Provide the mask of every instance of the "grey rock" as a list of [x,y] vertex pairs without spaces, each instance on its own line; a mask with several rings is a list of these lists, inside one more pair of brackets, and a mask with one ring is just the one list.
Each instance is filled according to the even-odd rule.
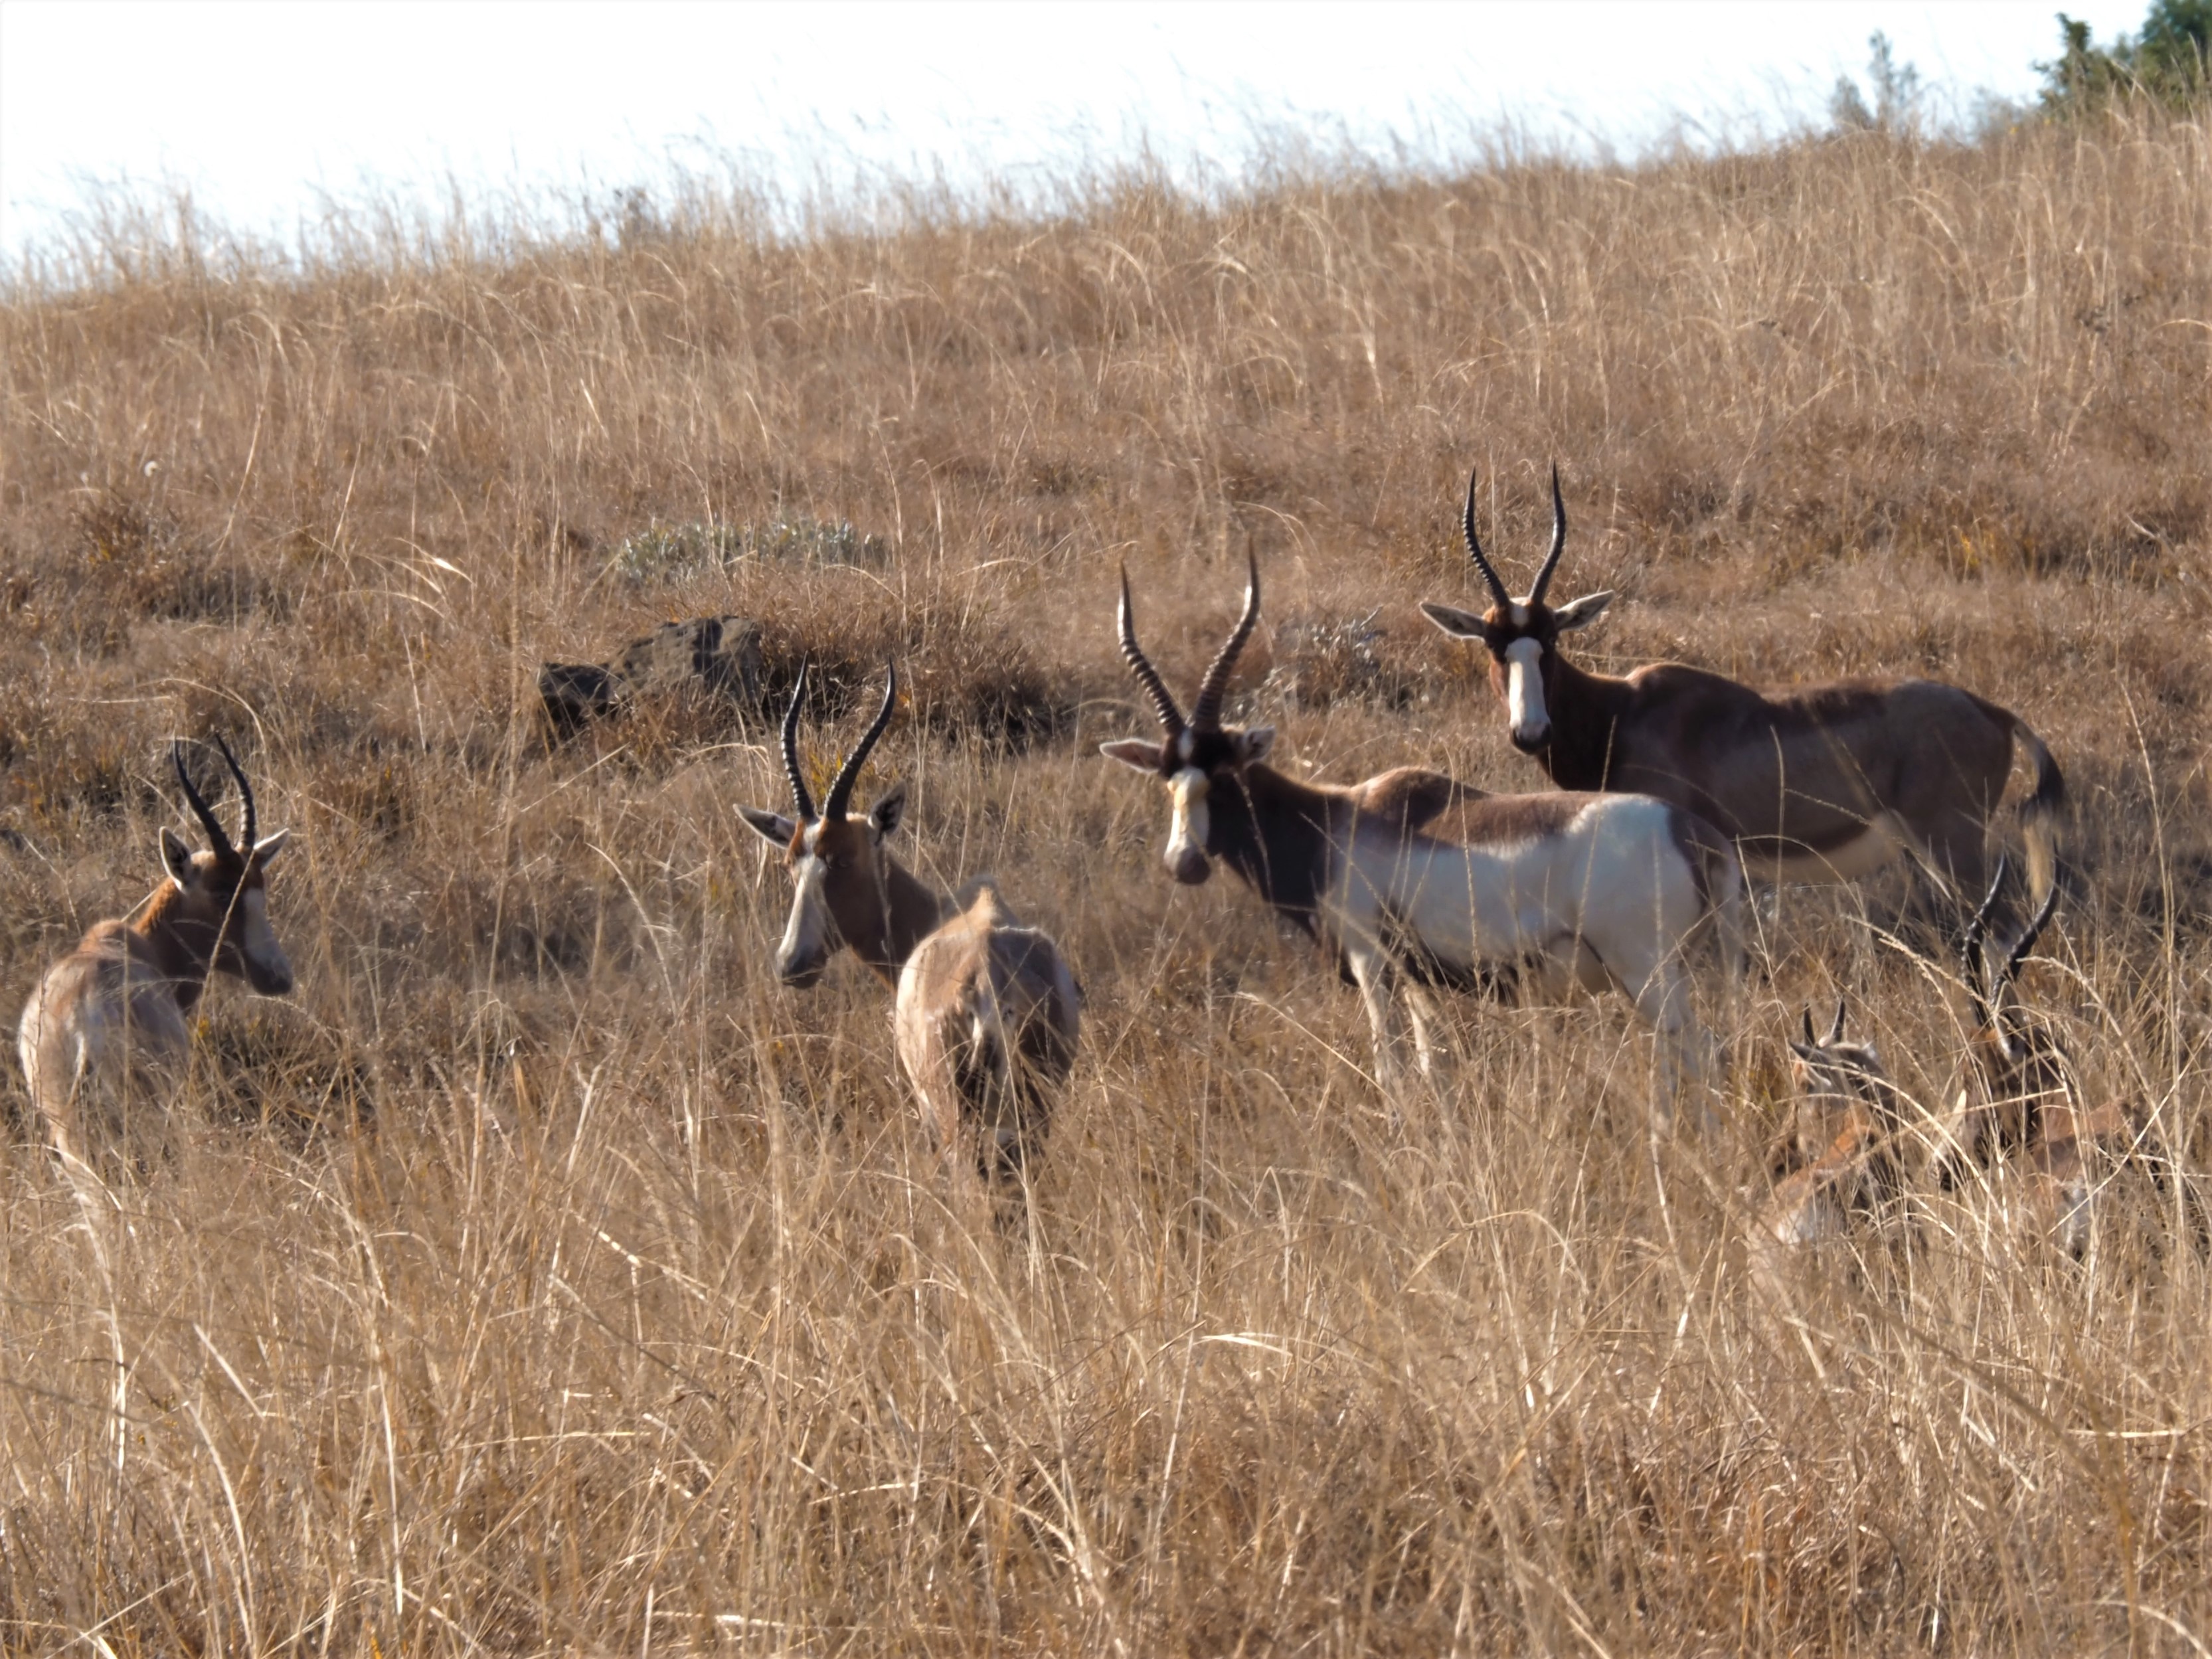
[[726,615],[665,623],[623,648],[611,669],[625,690],[678,690],[697,687],[750,702],[758,701],[763,672],[761,631],[756,623]]
[[611,665],[546,663],[541,666],[538,689],[556,738],[569,738],[592,721],[613,716],[637,693],[704,693],[750,708],[758,706],[764,682],[759,625],[741,617],[727,616],[692,618],[663,624],[625,646]]

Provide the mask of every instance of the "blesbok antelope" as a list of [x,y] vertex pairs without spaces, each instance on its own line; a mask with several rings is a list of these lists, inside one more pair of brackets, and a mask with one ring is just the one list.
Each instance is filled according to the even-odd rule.
[[1986,945],[2009,862],[2001,855],[1986,896],[1967,927],[1962,947],[1962,969],[1975,1027],[1968,1045],[1969,1073],[1936,1164],[1937,1184],[1948,1189],[1960,1185],[1969,1161],[1991,1170],[2008,1158],[2026,1181],[2033,1208],[2044,1213],[2046,1233],[2069,1254],[2079,1255],[2086,1245],[2100,1170],[2108,1176],[2127,1157],[2132,1127],[2118,1102],[2088,1108],[2074,1062],[2050,1021],[2021,1006],[2015,987],[2020,972],[2054,915],[2058,896],[2054,885],[1993,969]]
[[1816,1036],[1809,1008],[1803,1015],[1803,1041],[1790,1041],[1794,1090],[1790,1128],[1776,1164],[1779,1178],[1760,1215],[1756,1242],[1762,1245],[1795,1245],[1815,1243],[1844,1235],[1854,1217],[1876,1212],[1900,1194],[1905,1182],[1899,1147],[1911,1113],[1904,1097],[1889,1078],[1874,1043],[1845,1041],[1845,1004],[1839,998],[1834,1022],[1825,1037]]
[[[1131,738],[1103,744],[1103,753],[1164,783],[1173,807],[1165,862],[1179,883],[1198,884],[1223,860],[1279,913],[1332,949],[1360,990],[1373,1030],[1378,1081],[1390,1087],[1401,1074],[1395,994],[1401,981],[1470,989],[1527,980],[1547,990],[1620,988],[1661,1036],[1663,1096],[1671,1101],[1685,1073],[1701,1082],[1710,1073],[1713,1046],[1692,1009],[1686,946],[1714,922],[1733,975],[1740,973],[1741,876],[1728,842],[1690,812],[1646,796],[1616,794],[1482,795],[1425,773],[1390,774],[1350,789],[1293,781],[1266,763],[1276,735],[1272,726],[1224,727],[1219,718],[1229,678],[1260,614],[1260,576],[1253,561],[1242,617],[1204,674],[1188,720],[1137,642],[1126,569],[1117,616],[1121,653],[1153,706],[1165,740]],[[1431,1064],[1428,1036],[1417,998],[1411,1012],[1421,1069]],[[1431,833],[1443,805],[1453,807],[1446,833]]]
[[801,989],[817,983],[832,954],[846,945],[895,993],[896,1049],[939,1146],[951,1157],[970,1124],[982,1132],[985,1174],[1016,1173],[1045,1134],[1054,1095],[1072,1068],[1079,1036],[1079,996],[1071,971],[1051,938],[1018,921],[988,878],[948,896],[910,874],[886,848],[904,812],[904,784],[893,787],[859,820],[848,817],[849,799],[861,768],[891,720],[898,687],[894,664],[877,717],[839,769],[817,812],[799,758],[797,735],[807,674],[803,665],[782,727],[783,756],[798,817],[742,805],[738,813],[755,831],[784,851],[795,887],[791,911],[775,961],[781,982]]
[[1473,476],[1462,516],[1466,547],[1493,601],[1481,614],[1431,601],[1420,609],[1447,635],[1479,642],[1490,653],[1492,682],[1507,706],[1510,738],[1563,789],[1641,792],[1691,810],[1732,838],[1753,877],[1773,882],[1856,880],[1905,854],[1969,897],[1984,881],[1988,829],[2008,781],[2015,739],[2035,767],[2036,786],[2020,808],[2033,890],[2040,895],[2053,878],[2056,814],[2064,800],[2063,776],[2046,746],[2019,717],[1960,688],[1928,679],[1851,679],[1765,691],[1680,663],[1645,664],[1621,678],[1586,672],[1560,655],[1559,637],[1596,622],[1614,595],[1601,590],[1555,608],[1545,598],[1564,550],[1567,523],[1555,466],[1552,544],[1525,598],[1513,598],[1478,543]]
[[70,1167],[134,1141],[151,1150],[165,1133],[175,1066],[188,1048],[188,1023],[212,971],[240,976],[258,994],[282,996],[292,988],[293,971],[268,920],[266,873],[289,838],[288,830],[258,841],[253,791],[225,740],[215,740],[241,799],[242,836],[235,844],[191,780],[179,744],[172,744],[171,762],[185,799],[205,831],[210,847],[198,853],[165,825],[159,850],[167,877],[131,918],[95,922],[72,951],[51,966],[24,1009],[19,1028],[19,1050],[33,1105],[57,1152]]

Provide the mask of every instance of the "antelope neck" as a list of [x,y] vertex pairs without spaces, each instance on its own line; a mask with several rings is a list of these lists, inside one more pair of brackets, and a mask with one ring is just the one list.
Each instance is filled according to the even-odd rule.
[[1608,775],[1622,760],[1615,747],[1615,729],[1632,694],[1627,680],[1584,671],[1566,659],[1554,646],[1541,666],[1547,710],[1551,728],[1550,743],[1536,756],[1546,773],[1560,789],[1595,792],[1606,789]]
[[128,928],[142,944],[170,988],[179,1010],[190,1013],[203,994],[221,942],[221,923],[189,915],[183,890],[172,878],[162,884],[145,903],[143,913]]
[[1253,763],[1237,774],[1216,774],[1208,791],[1209,829],[1207,853],[1228,863],[1264,900],[1311,933],[1330,872],[1329,833],[1338,802],[1331,794],[1290,779],[1262,763]]
[[872,927],[848,930],[847,941],[857,957],[887,984],[896,985],[901,969],[917,945],[946,918],[951,908],[945,896],[904,869],[888,852],[880,854],[882,904],[872,915]]

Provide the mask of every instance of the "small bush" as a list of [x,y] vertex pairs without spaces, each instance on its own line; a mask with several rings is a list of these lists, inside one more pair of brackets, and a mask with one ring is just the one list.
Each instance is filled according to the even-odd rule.
[[814,568],[834,566],[877,567],[888,562],[890,549],[884,538],[861,532],[848,521],[825,522],[802,514],[775,519],[761,525],[732,525],[696,521],[674,525],[656,524],[623,540],[610,562],[614,571],[635,584],[668,583],[726,570],[746,560]]

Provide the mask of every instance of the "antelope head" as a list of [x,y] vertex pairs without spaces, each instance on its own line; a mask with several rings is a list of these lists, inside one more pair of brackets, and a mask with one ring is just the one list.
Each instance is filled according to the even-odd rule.
[[173,769],[188,805],[205,831],[209,847],[198,852],[166,825],[159,836],[161,860],[176,894],[161,909],[161,921],[215,969],[241,978],[256,992],[274,996],[288,994],[295,983],[292,968],[271,927],[267,908],[266,872],[288,841],[289,830],[279,830],[264,840],[257,839],[255,801],[252,787],[226,741],[218,735],[215,742],[235,783],[243,811],[240,839],[235,843],[193,783],[185,764],[182,744],[172,742]]
[[1872,1042],[1845,1041],[1846,1001],[1839,997],[1833,1021],[1825,1036],[1817,1036],[1810,1008],[1802,1013],[1802,1041],[1790,1040],[1793,1079],[1798,1093],[1798,1130],[1801,1145],[1817,1136],[1823,1144],[1834,1129],[1826,1121],[1839,1109],[1861,1102],[1874,1107],[1885,1120],[1897,1118],[1895,1093],[1877,1048]]
[[1554,609],[1545,598],[1565,546],[1566,523],[1556,465],[1551,478],[1554,519],[1552,545],[1525,599],[1514,599],[1480,546],[1475,524],[1476,479],[1471,472],[1462,522],[1468,553],[1490,592],[1493,604],[1481,615],[1445,605],[1425,601],[1419,608],[1437,627],[1453,637],[1480,642],[1491,654],[1492,683],[1508,705],[1511,743],[1523,753],[1539,754],[1549,745],[1553,733],[1547,695],[1557,660],[1556,644],[1559,635],[1587,626],[1599,618],[1613,596],[1610,589],[1589,594]]
[[897,690],[895,664],[889,665],[884,696],[875,719],[840,769],[817,813],[799,758],[798,732],[807,671],[803,664],[782,726],[782,751],[797,815],[795,818],[761,808],[739,806],[738,814],[757,834],[783,850],[794,884],[793,903],[775,961],[779,981],[793,988],[810,988],[820,980],[830,956],[849,941],[866,954],[886,933],[890,872],[884,843],[898,826],[906,798],[903,783],[892,788],[860,819],[848,817],[853,787],[867,757],[891,720]]
[[1121,653],[1151,701],[1165,736],[1161,742],[1131,738],[1102,744],[1102,753],[1138,770],[1159,776],[1170,790],[1174,815],[1164,860],[1177,882],[1195,885],[1207,879],[1216,852],[1216,795],[1238,811],[1244,807],[1243,769],[1267,756],[1275,736],[1273,727],[1224,728],[1220,723],[1221,706],[1230,675],[1258,619],[1261,595],[1255,557],[1248,555],[1248,585],[1242,617],[1205,672],[1188,720],[1136,641],[1126,567],[1122,572],[1118,620]]
[[1803,1040],[1790,1042],[1796,1093],[1791,1134],[1802,1168],[1830,1170],[1833,1196],[1850,1208],[1882,1205],[1897,1194],[1902,1173],[1898,1139],[1910,1121],[1909,1102],[1887,1075],[1875,1044],[1844,1040],[1845,1004],[1840,998],[1833,1022],[1825,1036],[1816,1036],[1809,1008],[1803,1013]]

